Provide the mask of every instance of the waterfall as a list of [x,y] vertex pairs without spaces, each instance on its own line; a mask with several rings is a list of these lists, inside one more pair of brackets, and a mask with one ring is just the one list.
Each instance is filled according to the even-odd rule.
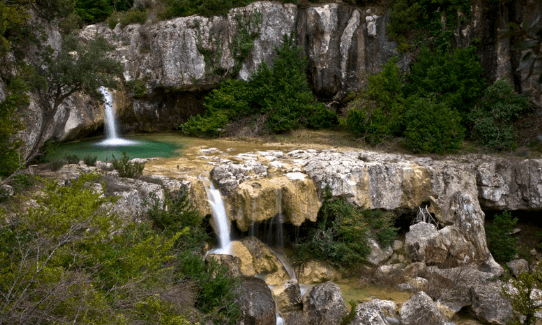
[[106,140],[99,143],[99,145],[106,146],[116,146],[133,145],[139,143],[136,141],[126,140],[118,137],[116,122],[113,105],[113,101],[112,96],[108,89],[102,86],[99,89],[104,98],[105,124]]
[[222,197],[219,190],[215,188],[213,183],[209,179],[203,178],[211,184],[206,189],[208,200],[211,206],[213,216],[215,221],[215,225],[218,227],[220,246],[218,250],[213,251],[213,253],[220,254],[230,254],[230,245],[231,247],[230,233],[225,207]]

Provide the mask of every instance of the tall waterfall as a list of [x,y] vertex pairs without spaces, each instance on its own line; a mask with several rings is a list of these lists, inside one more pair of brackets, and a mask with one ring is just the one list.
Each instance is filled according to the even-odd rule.
[[105,123],[106,139],[98,144],[100,145],[107,146],[118,146],[138,144],[136,141],[127,140],[123,139],[118,136],[116,121],[114,112],[112,96],[108,89],[102,86],[98,89],[102,94],[104,98]]
[[212,212],[219,234],[220,248],[212,253],[223,254],[230,254],[231,239],[230,238],[230,229],[229,229],[227,217],[223,200],[219,190],[215,188],[213,183],[207,179],[206,180],[210,182],[210,186],[206,188],[208,200],[211,206]]

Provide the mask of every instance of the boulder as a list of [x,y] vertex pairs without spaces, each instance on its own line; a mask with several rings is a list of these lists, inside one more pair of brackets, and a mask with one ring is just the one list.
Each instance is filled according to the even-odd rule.
[[506,263],[508,267],[512,270],[513,275],[517,277],[520,273],[526,272],[529,271],[529,265],[527,261],[523,259],[516,259]]
[[440,263],[444,262],[447,256],[447,252],[446,248],[441,241],[441,239],[435,225],[430,223],[420,222],[410,226],[409,232],[406,233],[405,244],[406,251],[412,261],[430,263]]
[[253,264],[253,260],[252,256],[250,252],[242,242],[238,241],[232,241],[230,248],[230,253],[235,257],[239,258],[239,269],[240,273],[244,276],[252,276],[256,275]]
[[332,282],[326,282],[321,284],[316,285],[303,296],[303,310],[307,324],[320,325],[336,325],[341,324],[343,317],[348,312],[343,298],[339,286]]
[[241,314],[237,322],[240,325],[276,325],[276,308],[271,291],[267,285],[263,280],[253,277],[243,277],[241,281],[240,288],[242,293],[240,298],[241,308]]
[[409,299],[400,309],[401,323],[404,325],[444,325],[445,322],[439,311],[435,302],[424,292],[419,292]]
[[407,281],[407,282],[415,292],[422,291],[427,291],[428,284],[428,280],[421,277],[415,277],[417,278],[412,278]]
[[290,279],[290,277],[286,269],[282,263],[269,247],[255,237],[244,237],[241,242],[249,251],[252,257],[253,263],[253,268],[256,274],[266,274],[265,280],[268,285],[278,285]]
[[289,311],[295,309],[301,309],[301,304],[302,300],[300,288],[298,281],[296,279],[287,281],[283,285],[275,286],[272,291],[278,310],[282,312],[285,311]]
[[298,279],[300,283],[307,284],[322,283],[322,282],[339,280],[341,276],[340,272],[338,271],[332,266],[325,262],[321,261],[307,261],[295,266],[294,270]]
[[510,321],[513,315],[513,310],[509,300],[501,296],[501,294],[503,283],[500,281],[496,281],[472,286],[470,291],[472,303],[471,308],[475,317],[486,323],[505,325]]
[[209,254],[205,257],[207,261],[214,260],[220,264],[226,266],[228,269],[228,275],[232,277],[239,277],[241,274],[239,264],[240,266],[240,260],[238,257],[230,255],[218,254]]
[[404,275],[405,279],[415,278],[424,275],[426,270],[426,266],[425,263],[421,262],[417,262],[407,265],[404,269]]
[[389,284],[402,282],[404,278],[404,273],[405,265],[402,263],[396,263],[398,264],[387,265],[383,265],[377,268],[374,274],[374,279],[382,283]]
[[382,248],[380,244],[374,239],[369,237],[368,241],[371,251],[371,252],[367,258],[367,262],[368,262],[373,265],[378,265],[383,262],[387,260],[393,253],[393,248],[391,247]]
[[386,318],[386,317],[382,312],[379,307],[369,302],[365,303],[362,303],[357,306],[355,310],[355,315],[354,320],[349,325],[390,325]]

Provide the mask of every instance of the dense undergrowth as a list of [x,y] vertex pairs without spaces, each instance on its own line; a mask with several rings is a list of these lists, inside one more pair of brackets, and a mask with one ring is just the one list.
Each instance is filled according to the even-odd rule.
[[329,261],[340,269],[345,274],[356,274],[371,252],[369,241],[370,238],[378,241],[382,248],[390,247],[396,238],[398,229],[394,227],[395,215],[381,210],[372,210],[360,208],[347,201],[344,197],[334,199],[328,189],[323,198],[322,206],[319,212],[316,225],[308,230],[304,236],[300,237],[295,247],[296,257],[301,260],[316,259]]
[[[133,324],[138,323],[169,324],[189,324],[199,321],[233,325],[239,314],[237,299],[238,280],[230,278],[223,267],[213,262],[205,263],[201,254],[202,247],[208,238],[200,215],[191,205],[185,191],[168,195],[164,202],[156,200],[144,220],[125,220],[107,210],[107,206],[117,199],[113,196],[105,196],[92,185],[100,181],[99,175],[85,175],[66,186],[60,186],[54,181],[35,179],[30,180],[22,179],[16,182],[26,186],[41,183],[42,193],[34,197],[38,205],[9,214],[1,207],[0,240],[0,324],[53,323]],[[16,207],[6,203],[12,210]]]

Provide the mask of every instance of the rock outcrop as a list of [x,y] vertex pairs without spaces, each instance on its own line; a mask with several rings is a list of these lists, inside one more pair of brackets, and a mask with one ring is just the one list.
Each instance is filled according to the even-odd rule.
[[310,289],[303,297],[303,311],[305,318],[306,324],[323,325],[336,325],[340,324],[344,316],[347,311],[345,303],[340,290],[339,286],[332,282],[324,282],[326,283],[319,284]]
[[241,314],[237,322],[240,325],[276,325],[276,308],[271,291],[265,282],[259,278],[251,277],[243,277],[240,285],[242,294],[240,298],[241,308]]
[[423,292],[420,292],[411,298],[402,306],[400,311],[401,319],[401,324],[408,325],[444,325],[445,321],[440,313],[436,304],[428,295]]

